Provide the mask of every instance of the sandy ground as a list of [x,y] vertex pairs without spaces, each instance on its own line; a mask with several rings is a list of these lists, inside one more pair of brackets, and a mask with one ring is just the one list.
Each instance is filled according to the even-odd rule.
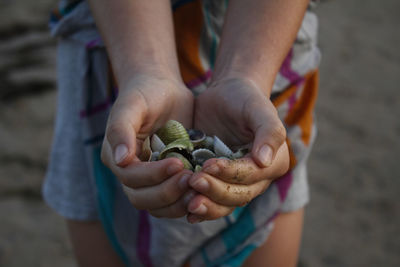
[[[304,236],[299,266],[303,267],[326,266],[400,266],[400,166],[399,162],[400,142],[400,104],[400,55],[399,51],[400,0],[347,0],[326,0],[316,9],[321,21],[320,44],[323,55],[321,70],[321,88],[316,111],[319,131],[318,138],[309,163],[309,170],[312,200],[307,209]],[[54,6],[55,0],[25,1],[0,0],[0,223],[0,266],[14,267],[19,266],[75,266],[63,221],[41,201],[40,188],[46,166],[52,131],[55,107],[55,41],[49,37],[46,26],[47,13]]]

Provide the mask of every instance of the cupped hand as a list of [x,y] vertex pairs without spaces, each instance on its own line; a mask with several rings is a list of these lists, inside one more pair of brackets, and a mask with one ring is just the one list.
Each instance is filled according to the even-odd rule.
[[286,141],[286,131],[278,116],[276,109],[271,102],[256,85],[249,80],[236,78],[212,83],[210,87],[195,100],[194,123],[194,128],[199,129],[210,135],[216,135],[229,146],[233,148],[244,147],[250,148],[250,153],[238,160],[210,159],[203,166],[203,171],[195,174],[189,179],[189,184],[198,194],[191,199],[188,205],[188,221],[193,223],[198,221],[215,219],[230,214],[235,207],[244,205],[263,192],[275,178],[279,177],[287,172],[289,164],[289,155]]
[[179,121],[187,128],[191,128],[194,96],[180,81],[147,75],[135,75],[120,91],[116,101],[113,106],[108,119],[105,136],[103,142],[101,155],[103,163],[110,168],[123,185],[124,190],[133,206],[139,209],[145,209],[155,216],[160,217],[182,217],[187,213],[186,206],[188,200],[193,193],[188,190],[187,182],[192,172],[183,169],[182,161],[175,158],[170,158],[155,162],[141,162],[138,157],[141,152],[141,146],[145,138],[153,133],[171,119]]

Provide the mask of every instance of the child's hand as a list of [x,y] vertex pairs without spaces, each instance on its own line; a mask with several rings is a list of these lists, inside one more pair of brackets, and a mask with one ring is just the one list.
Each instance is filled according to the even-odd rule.
[[192,172],[184,170],[181,161],[175,158],[170,158],[155,162],[142,162],[137,158],[141,151],[141,145],[146,137],[153,133],[171,119],[179,121],[190,129],[192,123],[193,95],[182,83],[178,81],[145,75],[136,75],[127,85],[121,88],[117,99],[111,111],[107,124],[106,133],[103,143],[101,156],[105,165],[109,167],[122,183],[126,193],[132,204],[139,209],[146,209],[156,216],[177,217],[183,216],[187,213],[182,196],[187,190],[187,181]]
[[236,160],[210,159],[203,166],[203,172],[195,173],[188,182],[192,188],[200,193],[189,202],[188,209],[190,213],[187,221],[192,222],[215,219],[230,214],[235,207],[244,205],[263,192],[273,180],[287,172],[289,164],[289,157],[288,150],[285,140],[286,133],[275,108],[268,98],[250,81],[241,79],[231,79],[215,83],[196,99],[194,127],[203,131],[210,135],[216,135],[228,145],[232,147],[247,145],[251,148],[251,152],[243,158]]

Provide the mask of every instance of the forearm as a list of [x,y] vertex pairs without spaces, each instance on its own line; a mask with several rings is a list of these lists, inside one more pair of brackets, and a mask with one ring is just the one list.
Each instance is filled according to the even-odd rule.
[[299,28],[309,0],[254,0],[250,1],[236,0],[231,0],[229,4],[216,64],[213,79],[214,82],[232,78],[241,78],[249,80],[262,90],[265,95],[269,96],[276,75],[284,59],[293,43]]
[[174,79],[180,79],[173,30],[172,14],[169,0],[146,1],[129,1],[115,0],[111,1],[103,0],[89,0],[92,12],[110,57],[117,80],[122,89],[134,75],[151,73],[165,77],[170,77]]

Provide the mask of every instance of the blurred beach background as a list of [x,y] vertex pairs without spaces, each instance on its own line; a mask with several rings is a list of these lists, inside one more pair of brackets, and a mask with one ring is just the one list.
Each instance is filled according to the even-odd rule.
[[[299,267],[338,266],[400,266],[400,51],[400,0],[326,0],[321,2],[316,11],[320,19],[320,45],[322,53],[320,92],[316,109],[318,128],[318,137],[309,162],[309,178],[311,190],[311,201],[306,210],[305,225]],[[76,266],[68,239],[63,219],[57,215],[43,203],[40,192],[51,142],[56,105],[55,70],[56,41],[50,37],[47,25],[50,10],[56,6],[56,0],[0,0],[0,266],[14,267],[25,266]]]

